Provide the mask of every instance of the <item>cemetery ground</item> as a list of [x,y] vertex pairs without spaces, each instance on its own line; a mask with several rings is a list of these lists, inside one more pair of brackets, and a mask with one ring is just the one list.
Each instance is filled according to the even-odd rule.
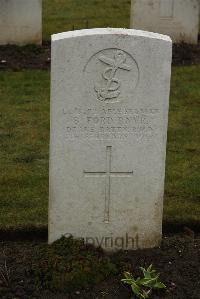
[[133,273],[134,277],[141,275],[139,267],[152,265],[160,274],[160,280],[168,287],[163,291],[155,291],[151,297],[159,299],[186,298],[198,299],[200,292],[200,243],[199,164],[200,160],[199,145],[200,54],[200,46],[174,46],[174,64],[172,72],[166,169],[164,209],[164,235],[160,248],[141,250],[130,252],[119,252],[108,256],[100,250],[71,239],[59,241],[52,246],[47,245],[48,172],[49,146],[49,101],[50,33],[90,27],[129,27],[130,0],[107,1],[97,0],[84,1],[80,0],[56,1],[44,0],[44,43],[42,47],[31,46],[21,47],[0,47],[0,127],[0,208],[0,298],[10,299],[35,298],[86,298],[128,299],[132,294],[128,286],[123,285],[120,281],[125,270]]
[[[0,92],[1,100],[1,178],[1,207],[0,214],[1,218],[0,229],[10,229],[38,227],[45,227],[47,223],[48,185],[49,115],[49,72],[44,70],[25,70],[16,72],[8,71],[0,72],[1,88]],[[198,136],[200,86],[199,88],[200,74],[200,65],[173,67],[172,72],[167,153],[165,190],[164,223],[167,227],[188,225],[192,228],[199,227],[200,216],[199,195],[199,176],[198,172],[199,158]]]
[[[198,298],[200,289],[199,278],[200,245],[199,240],[200,207],[199,202],[199,176],[198,172],[199,158],[198,137],[199,109],[200,87],[199,89],[200,71],[200,65],[173,66],[172,73],[166,170],[164,217],[164,235],[163,242],[160,248],[120,253],[108,256],[98,250],[94,250],[75,243],[70,247],[68,243],[61,246],[64,252],[52,252],[51,247],[46,246],[47,226],[48,184],[49,96],[49,70],[22,70],[13,72],[9,70],[0,72],[1,89],[0,93],[1,101],[1,191],[0,230],[1,240],[1,274],[8,275],[8,279],[0,278],[0,297],[6,298],[130,298],[131,291],[120,282],[124,270],[128,270],[139,276],[139,266],[148,266],[152,263],[157,271],[161,273],[161,279],[167,285],[167,290],[162,292],[155,292],[152,298]],[[66,273],[62,281],[63,273],[63,268]],[[62,261],[62,254],[66,257]],[[182,234],[173,234],[178,231]]]

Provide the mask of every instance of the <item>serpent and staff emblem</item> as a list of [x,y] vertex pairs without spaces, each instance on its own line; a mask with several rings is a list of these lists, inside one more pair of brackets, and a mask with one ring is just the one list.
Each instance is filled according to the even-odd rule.
[[120,95],[120,89],[121,83],[116,74],[119,69],[127,71],[131,71],[131,66],[127,65],[126,62],[127,57],[125,52],[121,50],[117,50],[115,51],[113,59],[109,57],[102,55],[98,57],[100,61],[109,66],[103,71],[102,76],[103,80],[104,78],[105,84],[104,83],[103,86],[98,83],[95,84],[95,90],[97,94],[98,99],[101,101],[106,101],[108,102],[116,98]]

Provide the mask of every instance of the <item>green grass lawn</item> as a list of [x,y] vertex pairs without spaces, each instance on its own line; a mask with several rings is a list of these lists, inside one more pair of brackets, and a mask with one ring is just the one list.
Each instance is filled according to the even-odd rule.
[[8,72],[0,73],[0,117],[1,121],[0,126],[0,163],[1,167],[0,180],[0,226],[11,226],[47,223],[48,181],[48,153],[49,131],[49,73],[46,71],[25,71],[23,72]]
[[173,67],[171,86],[170,109],[169,118],[168,141],[167,151],[166,170],[165,197],[164,219],[173,222],[178,222],[183,223],[192,221],[193,222],[200,221],[200,148],[199,150],[200,138],[199,130],[200,124],[200,66],[192,66],[188,67]]
[[127,28],[129,27],[130,11],[131,0],[43,0],[43,40],[50,40],[50,35],[56,33],[76,29],[106,27],[118,27]]
[[[0,228],[13,227],[23,227],[47,224],[48,200],[48,160],[49,126],[49,71],[32,70],[31,71],[9,72],[10,71],[0,72],[0,152],[0,223]],[[181,223],[200,221],[200,188],[198,168],[200,164],[200,155],[198,133],[199,128],[200,66],[189,66],[187,67],[173,67],[170,104],[169,125],[166,173],[164,220]]]

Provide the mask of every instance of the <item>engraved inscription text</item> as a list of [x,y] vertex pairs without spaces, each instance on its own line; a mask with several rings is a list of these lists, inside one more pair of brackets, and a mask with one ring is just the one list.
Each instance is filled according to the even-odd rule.
[[91,108],[85,108],[75,107],[69,110],[63,108],[65,130],[64,134],[66,139],[92,139],[97,140],[126,139],[130,137],[139,140],[146,139],[150,139],[156,134],[158,117],[160,117],[160,113],[159,109],[151,108],[135,108],[135,109],[127,107],[121,108],[111,108],[103,107],[99,109]]

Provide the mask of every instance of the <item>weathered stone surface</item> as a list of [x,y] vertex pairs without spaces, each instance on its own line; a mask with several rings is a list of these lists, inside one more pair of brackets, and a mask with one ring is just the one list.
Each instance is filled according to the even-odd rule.
[[184,42],[193,44],[197,44],[198,40],[199,20],[199,0],[132,0],[131,11],[131,28],[156,32],[169,35],[175,43]]
[[49,216],[49,243],[64,235],[71,234],[76,237],[81,237],[97,246],[100,245],[107,250],[144,248],[158,245],[161,239],[163,198],[166,144],[171,64],[171,40],[167,36],[134,30],[118,29],[91,29],[57,34],[52,37],[51,125],[50,158],[50,193]]
[[19,45],[32,44],[42,44],[42,0],[0,0],[0,45],[13,44]]

